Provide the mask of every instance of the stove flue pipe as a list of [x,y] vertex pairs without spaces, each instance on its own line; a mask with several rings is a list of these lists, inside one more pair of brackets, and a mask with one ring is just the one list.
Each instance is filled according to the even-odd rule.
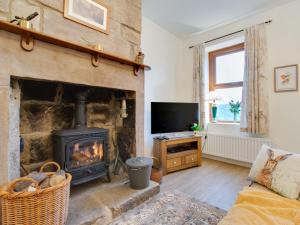
[[76,95],[77,100],[75,108],[75,128],[79,129],[80,128],[85,128],[86,126],[86,99],[89,93],[89,91],[84,91],[86,92],[81,92]]

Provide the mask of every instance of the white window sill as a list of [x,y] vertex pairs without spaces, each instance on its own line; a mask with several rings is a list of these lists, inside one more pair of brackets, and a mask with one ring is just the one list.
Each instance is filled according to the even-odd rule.
[[209,134],[216,134],[233,136],[240,137],[245,137],[262,138],[266,138],[266,136],[258,135],[251,134],[246,132],[241,132],[240,129],[240,123],[229,123],[219,122],[215,123],[211,122],[207,124],[207,129],[205,132]]
[[209,122],[209,124],[225,125],[240,125],[240,122],[232,122],[228,121],[228,122],[223,121],[221,122]]
[[214,123],[210,122],[209,124],[208,122],[207,131],[210,133],[225,134],[234,135],[240,135],[240,123],[232,123],[220,122]]

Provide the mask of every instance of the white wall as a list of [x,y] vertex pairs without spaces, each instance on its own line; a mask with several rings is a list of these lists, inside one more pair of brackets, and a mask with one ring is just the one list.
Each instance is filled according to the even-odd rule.
[[186,88],[192,88],[191,84],[185,82],[184,78],[181,74],[182,51],[183,41],[176,37],[148,19],[144,17],[142,19],[142,50],[145,54],[145,64],[150,65],[153,70],[145,72],[145,147],[145,155],[151,155],[153,143],[151,132],[150,103],[153,101],[160,101],[183,102],[191,100],[192,97],[188,95],[190,93],[185,91]]
[[[183,61],[181,70],[186,84],[192,84],[192,72],[193,64],[192,51],[188,49],[188,46],[203,42],[244,28],[248,26],[266,21],[272,18],[273,22],[267,27],[268,57],[267,55],[268,67],[267,75],[269,79],[269,84],[267,88],[269,89],[269,114],[270,132],[269,136],[275,143],[279,147],[300,153],[300,92],[280,93],[274,93],[273,86],[273,71],[274,67],[292,64],[300,64],[300,15],[299,11],[300,7],[300,0],[296,0],[288,4],[274,8],[268,11],[245,18],[237,22],[194,36],[185,41],[184,47],[181,54]],[[186,88],[185,96],[192,96],[191,88]]]

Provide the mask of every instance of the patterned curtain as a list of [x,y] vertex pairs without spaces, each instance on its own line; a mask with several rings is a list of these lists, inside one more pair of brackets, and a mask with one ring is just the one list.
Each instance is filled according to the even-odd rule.
[[261,24],[250,27],[245,30],[245,65],[244,80],[241,110],[241,131],[248,132],[253,134],[257,134],[264,135],[268,134],[268,110],[267,79],[265,70],[266,58],[265,24]]
[[200,124],[203,128],[205,125],[205,83],[204,78],[205,80],[204,73],[204,46],[205,45],[201,44],[194,47],[194,54],[193,63],[194,61],[193,70],[193,100],[196,102],[200,103]]

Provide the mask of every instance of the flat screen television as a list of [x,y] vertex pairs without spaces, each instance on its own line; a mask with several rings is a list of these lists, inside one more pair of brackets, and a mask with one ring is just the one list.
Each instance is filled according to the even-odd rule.
[[178,132],[190,131],[193,123],[199,123],[199,103],[183,103],[161,102],[151,102],[151,134],[165,133]]

